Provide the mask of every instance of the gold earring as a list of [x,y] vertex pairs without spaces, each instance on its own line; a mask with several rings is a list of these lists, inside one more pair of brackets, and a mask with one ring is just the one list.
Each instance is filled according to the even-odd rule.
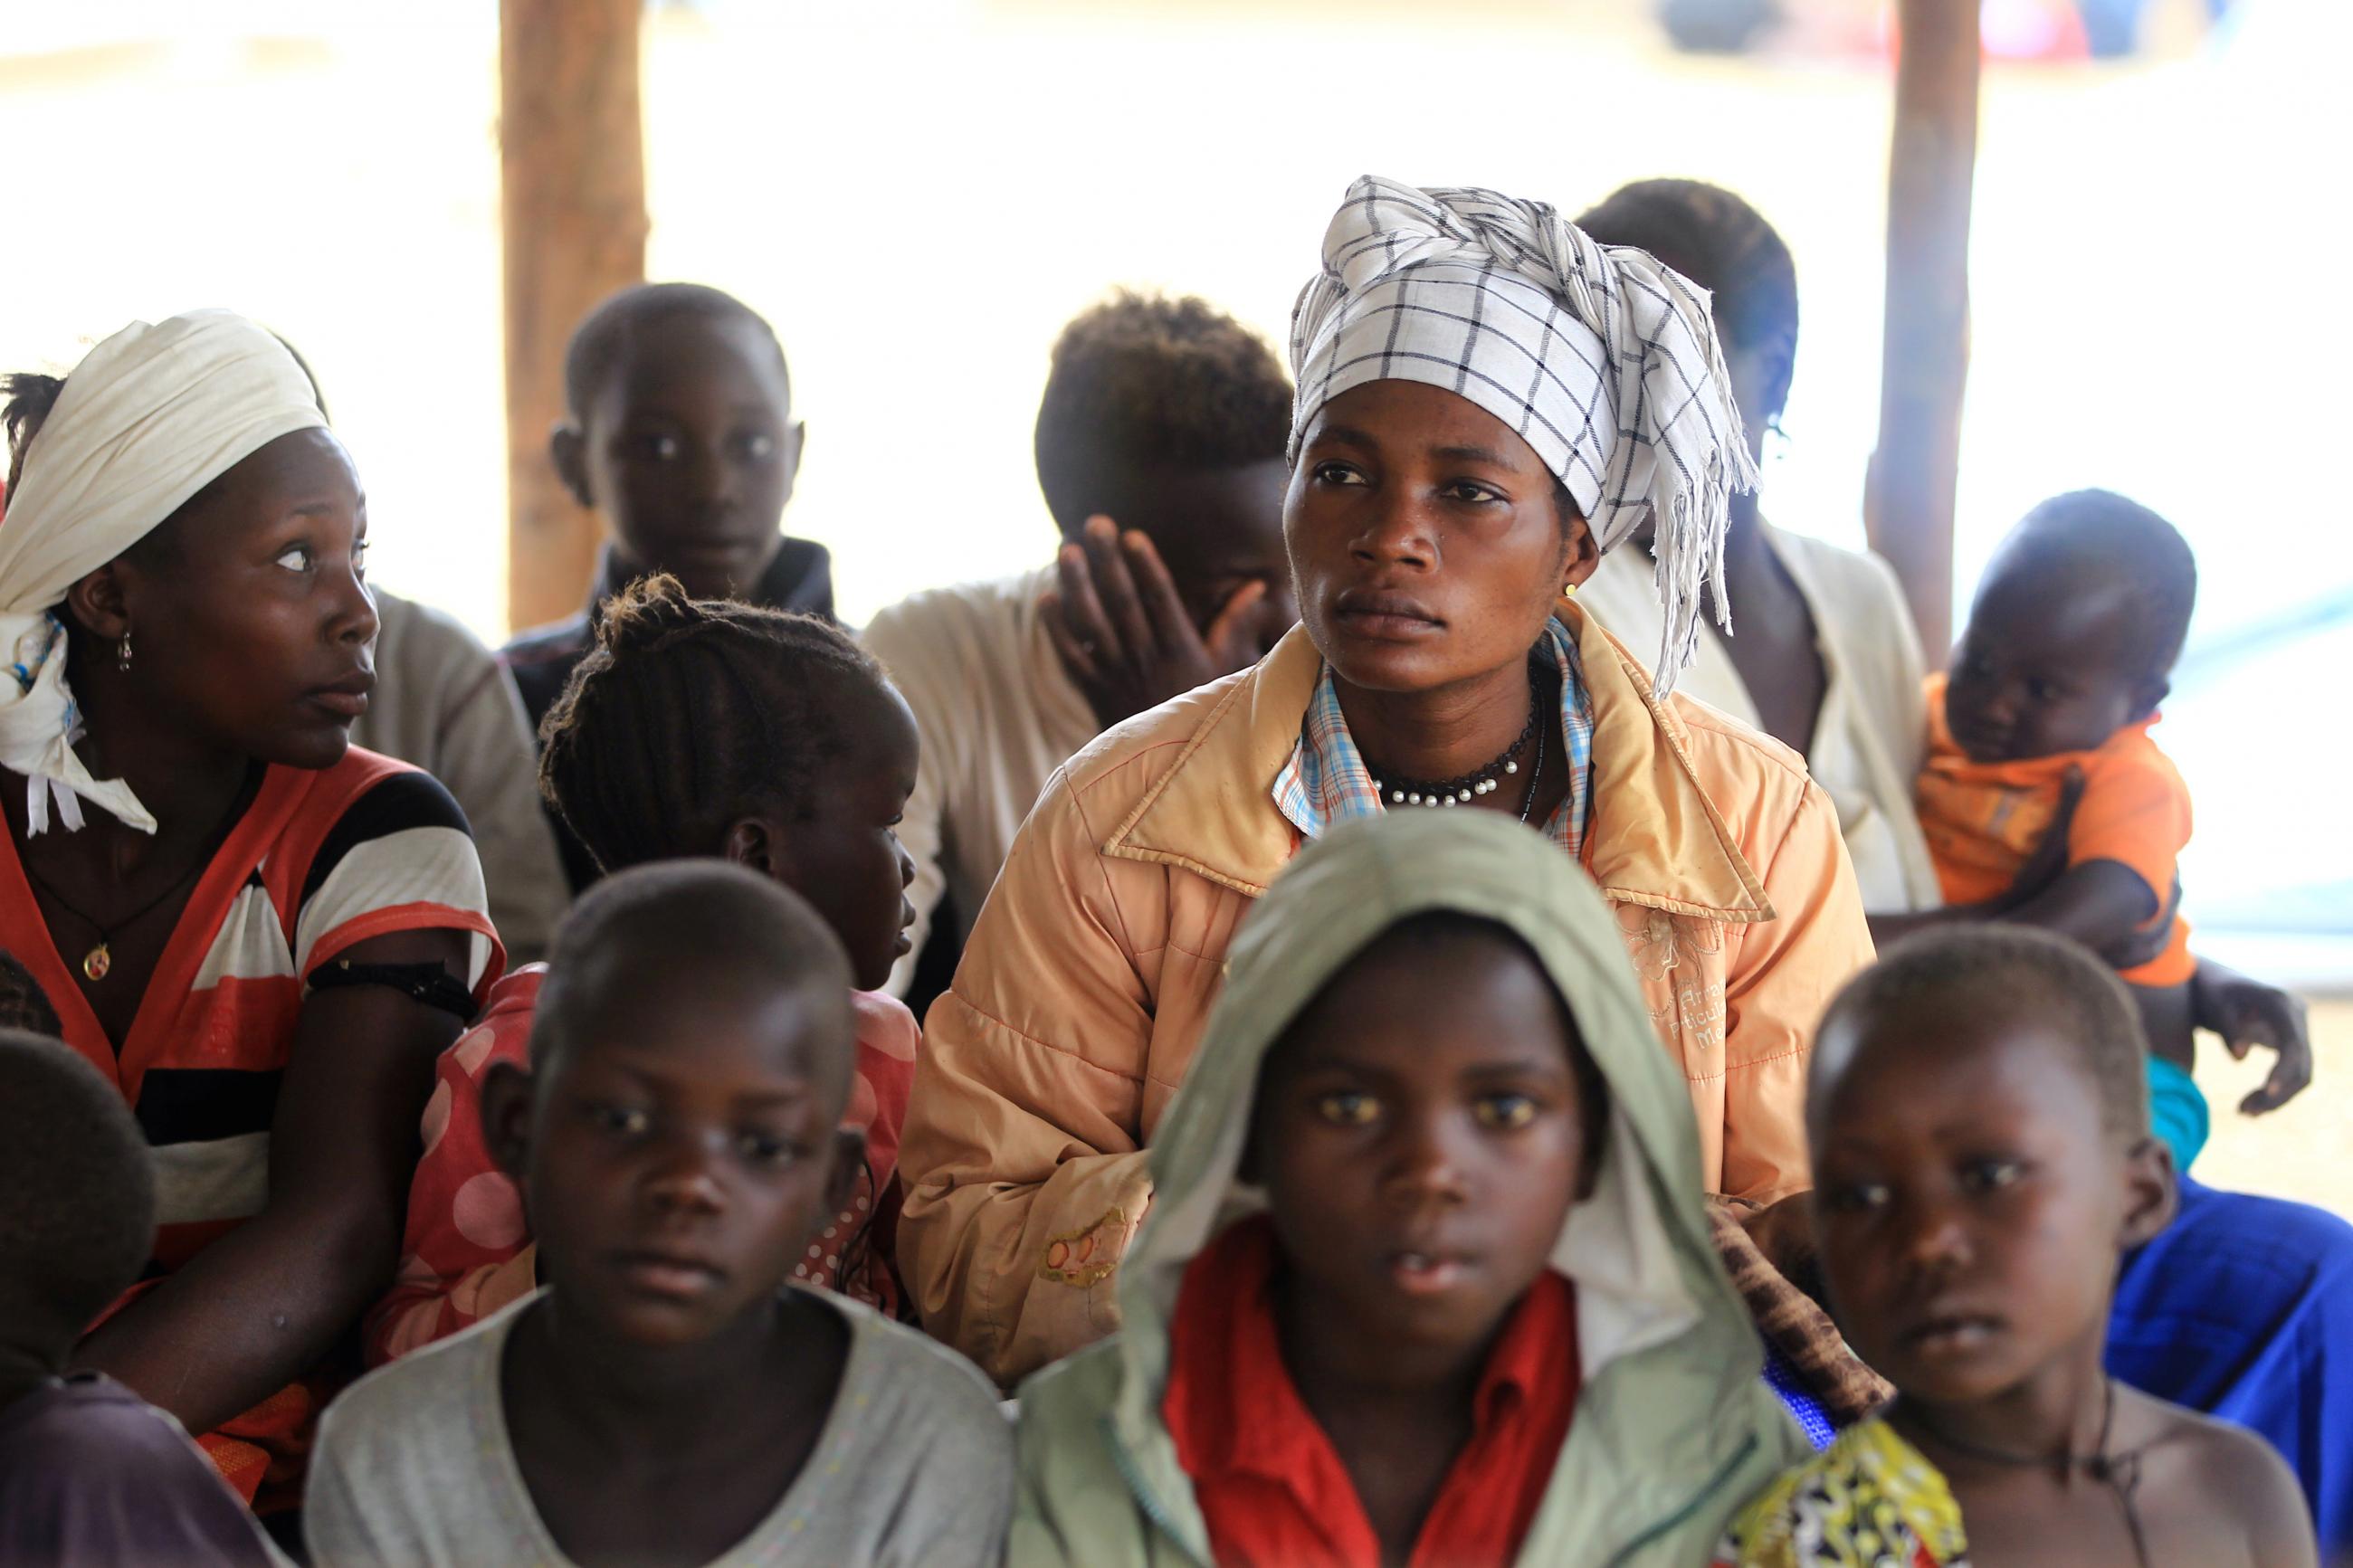
[[1564,584],[1563,597],[1574,597],[1577,591],[1577,584],[1572,581]]

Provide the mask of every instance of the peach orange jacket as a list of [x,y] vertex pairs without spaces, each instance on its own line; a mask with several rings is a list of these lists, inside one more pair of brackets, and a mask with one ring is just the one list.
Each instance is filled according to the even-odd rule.
[[[900,1268],[926,1326],[1007,1385],[1118,1326],[1113,1276],[1150,1197],[1144,1150],[1184,1074],[1224,976],[1224,955],[1239,923],[1300,844],[1269,792],[1295,745],[1322,661],[1302,628],[1257,665],[1113,728],[1049,780],[979,917],[951,991],[930,1012],[901,1154],[906,1198],[899,1237]],[[1565,603],[1596,716],[1586,865],[1614,908],[1654,1025],[1683,1071],[1699,1126],[1704,1181],[1725,1197],[1769,1202],[1808,1185],[1801,1104],[1812,1029],[1832,993],[1873,953],[1834,811],[1793,752],[1693,700],[1654,700],[1641,666],[1580,610]]]

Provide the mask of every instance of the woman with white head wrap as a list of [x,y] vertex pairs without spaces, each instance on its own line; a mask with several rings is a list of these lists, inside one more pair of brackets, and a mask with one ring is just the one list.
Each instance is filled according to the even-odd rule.
[[1529,852],[1571,855],[1610,900],[1653,1021],[1692,1092],[1707,1190],[1762,1205],[1803,1187],[1802,1069],[1820,1005],[1872,951],[1833,814],[1791,752],[1700,706],[1657,695],[1639,663],[1580,613],[1567,594],[1648,508],[1660,518],[1672,637],[1688,642],[1733,486],[1750,472],[1703,294],[1641,253],[1596,247],[1540,204],[1366,179],[1350,188],[1293,321],[1298,403],[1285,526],[1303,623],[1259,665],[1115,728],[1070,762],[1041,795],[976,927],[953,988],[933,1010],[902,1156],[907,1188],[899,1260],[929,1326],[1008,1384],[1116,1323],[1115,1268],[1151,1197],[1143,1152],[1191,1055],[1237,922],[1301,845],[1340,819],[1402,810],[1495,810],[1545,829]]
[[159,1219],[153,1285],[123,1303],[75,1354],[181,1418],[245,1495],[299,1483],[298,1455],[321,1391],[308,1375],[387,1282],[430,1068],[501,964],[463,815],[429,776],[348,746],[348,726],[367,705],[376,616],[363,577],[365,508],[348,454],[325,426],[305,373],[269,331],[224,311],[128,326],[101,343],[65,379],[16,375],[5,382],[13,470],[0,531],[0,638],[12,679],[0,679],[0,944],[26,964],[58,1009],[66,1041],[124,1095],[154,1148]]

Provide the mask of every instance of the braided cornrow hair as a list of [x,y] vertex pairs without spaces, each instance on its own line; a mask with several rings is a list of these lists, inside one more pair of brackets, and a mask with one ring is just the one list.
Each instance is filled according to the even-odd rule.
[[838,627],[820,618],[739,603],[691,600],[675,578],[658,574],[635,584],[602,606],[595,649],[580,663],[541,725],[540,790],[607,873],[658,859],[715,853],[728,827],[746,816],[776,809],[796,819],[807,816],[828,768],[849,753],[853,730],[843,703],[876,699],[889,687],[879,665]]

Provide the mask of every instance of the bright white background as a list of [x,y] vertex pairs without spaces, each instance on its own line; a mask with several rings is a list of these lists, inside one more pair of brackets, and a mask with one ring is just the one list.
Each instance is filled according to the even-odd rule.
[[[789,528],[833,547],[843,612],[854,621],[916,587],[1027,567],[1051,545],[1029,464],[1029,428],[1051,339],[1063,320],[1117,283],[1202,293],[1277,340],[1337,195],[1361,171],[1539,195],[1573,212],[1633,176],[1696,174],[1742,190],[1781,228],[1799,259],[1804,330],[1787,439],[1767,455],[1767,511],[1782,524],[1859,543],[1861,483],[1875,423],[1888,79],[1883,60],[1709,62],[1665,54],[1632,4],[1472,0],[1440,8],[1304,0],[1250,6],[717,0],[649,22],[646,98],[652,275],[719,283],[770,314],[786,344],[811,441]],[[2348,749],[2331,710],[2353,661],[2353,553],[2341,516],[2348,318],[2339,290],[2346,6],[2242,0],[2233,27],[2149,64],[1993,68],[1987,81],[1974,234],[1975,345],[1960,500],[1960,583],[2027,505],[2067,487],[2110,484],[2172,516],[2199,545],[2204,585],[2193,651],[2161,735],[2192,777],[2201,821],[2185,871],[2203,924],[2353,927],[2353,838],[2340,827]],[[206,7],[203,37],[176,5],[0,1],[0,92],[13,133],[0,276],[0,363],[62,365],[124,319],[225,303],[275,324],[313,360],[370,488],[379,580],[501,636],[503,549],[494,6],[486,0],[417,0],[387,25],[377,8],[258,0]],[[2318,625],[2284,647],[2264,637],[2307,612]]]

